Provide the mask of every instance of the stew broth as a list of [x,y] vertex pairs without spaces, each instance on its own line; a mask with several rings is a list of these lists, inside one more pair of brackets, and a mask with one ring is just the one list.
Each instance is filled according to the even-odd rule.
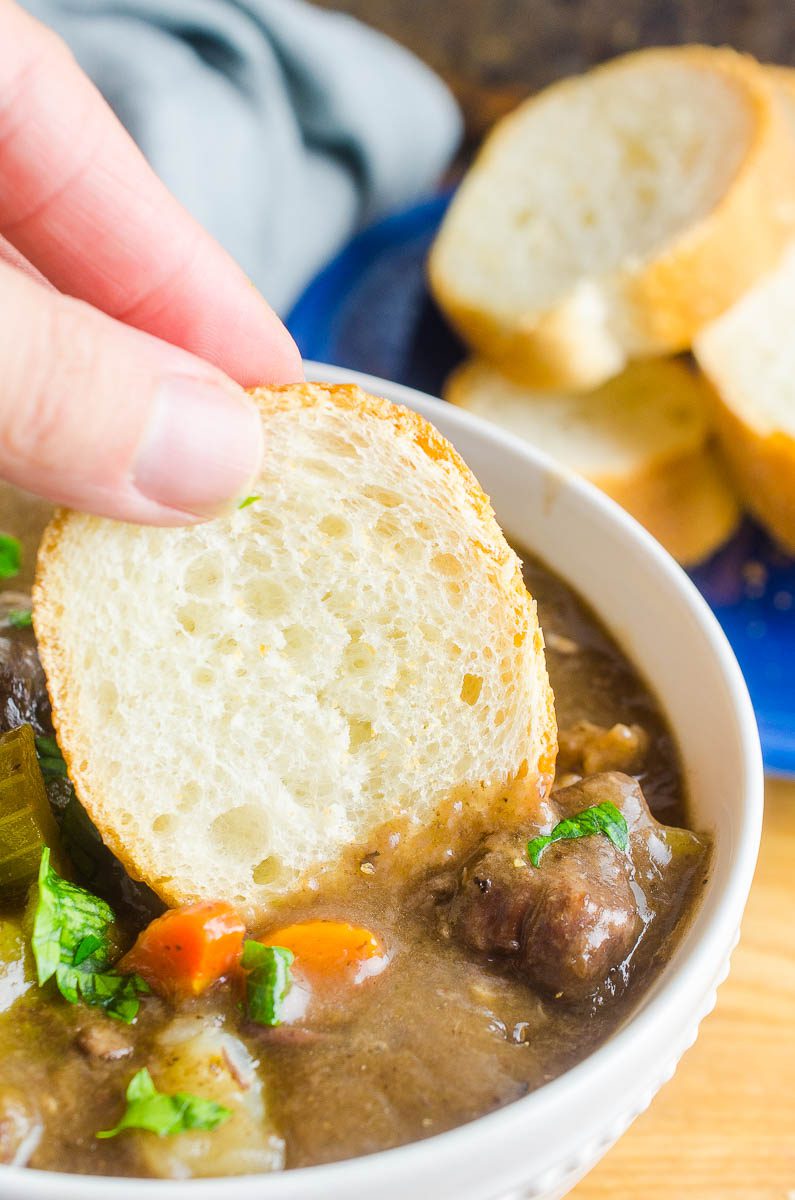
[[[175,1007],[154,995],[145,996],[135,1023],[127,1026],[81,1004],[69,1005],[51,987],[37,988],[24,918],[11,909],[0,918],[0,1160],[50,1170],[122,1175],[222,1174],[326,1162],[377,1151],[438,1133],[520,1098],[581,1060],[614,1031],[667,960],[704,883],[707,843],[676,830],[660,835],[641,811],[632,834],[632,870],[626,874],[619,851],[604,837],[550,846],[537,872],[528,862],[525,849],[532,827],[488,844],[480,857],[407,885],[366,855],[317,893],[295,898],[279,914],[279,925],[323,916],[373,929],[387,949],[388,967],[354,986],[330,984],[310,996],[302,1016],[300,986],[290,1002],[298,1015],[273,1028],[256,1025],[242,1013],[240,985],[222,982],[202,997]],[[561,733],[560,814],[568,815],[603,793],[626,799],[626,814],[638,810],[636,779],[654,816],[670,827],[686,823],[686,800],[675,744],[651,692],[585,604],[539,562],[527,560],[526,583],[538,602]],[[135,1131],[104,1141],[95,1134],[116,1124],[124,1109],[124,1091],[137,1069],[148,1066],[156,1082],[196,1036],[200,1053],[216,1053],[245,1111],[211,1132],[163,1138]],[[109,871],[85,885],[108,895],[117,909],[129,941],[159,906]],[[572,872],[592,883],[589,902],[599,926],[578,927]],[[543,871],[554,884],[518,900],[511,887],[533,887]],[[615,952],[598,977],[593,974],[606,945]],[[554,895],[554,924],[543,924],[550,894]]]

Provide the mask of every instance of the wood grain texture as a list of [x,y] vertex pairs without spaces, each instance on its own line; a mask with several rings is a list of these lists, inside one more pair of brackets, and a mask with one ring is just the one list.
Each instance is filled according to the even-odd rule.
[[424,58],[449,82],[463,108],[470,140],[477,141],[496,119],[516,105],[524,96],[563,76],[584,70],[612,56],[645,46],[700,42],[718,45],[727,43],[767,61],[795,63],[795,5],[792,0],[484,0],[455,0],[451,3],[424,3],[420,0],[314,0],[323,7],[342,10],[381,29]]
[[795,1199],[795,784],[767,783],[765,824],[759,863],[730,977],[720,990],[717,1008],[703,1023],[697,1044],[687,1053],[676,1075],[621,1141],[571,1195],[573,1200],[785,1200]]

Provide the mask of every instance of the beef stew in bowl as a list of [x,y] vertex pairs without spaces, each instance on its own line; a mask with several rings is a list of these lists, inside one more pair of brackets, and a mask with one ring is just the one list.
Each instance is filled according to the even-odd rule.
[[[158,1185],[152,1180],[75,1180],[48,1172],[72,1166],[67,1153],[90,1153],[98,1170],[154,1176],[203,1174],[198,1158],[217,1133],[247,1127],[245,1110],[211,1128],[164,1136],[130,1130],[100,1140],[132,1106],[123,1094],[134,1079],[133,1103],[147,1099],[146,1066],[158,1094],[200,1098],[232,1110],[243,1092],[258,1128],[259,1150],[228,1140],[215,1149],[214,1170],[261,1172],[271,1165],[321,1162],[415,1138],[414,1144],[333,1167],[278,1171],[252,1182],[227,1180],[224,1194],[244,1196],[407,1195],[419,1180],[436,1195],[504,1196],[532,1178],[532,1195],[560,1195],[638,1111],[688,1043],[727,954],[752,867],[759,801],[747,707],[720,642],[691,596],[633,527],[581,488],[558,482],[554,499],[534,504],[533,542],[559,564],[573,561],[580,588],[617,622],[648,677],[662,679],[664,702],[685,755],[683,768],[656,703],[587,609],[575,634],[577,598],[540,567],[528,566],[542,610],[562,732],[561,788],[543,823],[519,831],[515,849],[491,841],[452,872],[435,872],[408,886],[384,887],[383,856],[360,856],[354,886],[292,902],[273,930],[251,930],[260,938],[293,943],[292,982],[277,1026],[258,1025],[245,1015],[246,991],[222,984],[181,1009],[152,993],[140,997],[135,1027],[50,994],[53,1039],[68,1059],[79,1093],[49,1103],[65,1127],[73,1111],[85,1123],[82,1142],[61,1131],[65,1151],[42,1171],[7,1169],[0,1174],[9,1196],[135,1196]],[[526,879],[552,865],[556,911],[570,917],[577,882],[610,850],[614,865],[628,852],[634,874],[644,871],[642,841],[651,827],[636,795],[635,775],[659,819],[671,828],[681,821],[686,790],[692,800],[695,827],[718,834],[703,905],[698,903],[706,860],[683,872],[674,911],[695,913],[683,947],[654,916],[623,976],[605,964],[599,977],[605,988],[587,991],[588,927],[564,919],[556,963],[577,995],[569,998],[524,934],[506,937],[502,905],[495,905],[508,868]],[[598,804],[592,793],[575,792],[585,771],[597,774],[627,826],[627,852],[602,831],[534,846],[534,867],[527,846]],[[340,932],[336,949],[355,966],[323,996],[299,977],[300,935],[320,919]],[[669,606],[670,620],[648,653],[637,650],[641,619],[627,618],[610,533],[621,553],[636,553],[634,585],[648,600]],[[702,655],[699,676],[678,698],[653,654],[669,654],[673,637]],[[156,913],[122,876],[107,894],[130,937]],[[620,952],[636,917],[612,903],[597,912],[596,939]],[[522,450],[514,465],[543,497],[550,494],[543,466]],[[17,1128],[36,1087],[16,1087],[5,1128]],[[587,534],[603,554],[604,575],[584,576]],[[580,545],[556,546],[573,528],[559,501],[581,514]],[[239,1088],[212,1100],[206,1065]],[[491,474],[479,466],[486,487],[521,491],[502,469]],[[429,1135],[503,1104],[490,1116],[437,1138]],[[584,651],[593,657],[592,688],[578,688]],[[202,1194],[198,1182],[162,1185],[175,1196]],[[423,1025],[430,1027],[425,1063],[414,1051]],[[346,1107],[346,1093],[370,1103],[363,1116]],[[709,731],[728,739],[714,763]],[[686,724],[688,695],[705,720]],[[37,1083],[58,1084],[58,1069],[43,1069]],[[369,985],[385,999],[364,1012]],[[496,464],[510,459],[506,445],[491,445]],[[512,527],[521,527],[524,498],[517,496]],[[151,1147],[148,1166],[135,1156],[143,1140]],[[421,400],[442,427],[447,414]],[[574,850],[577,870],[557,870]],[[270,1065],[269,1074],[252,1074],[252,1061]],[[406,1013],[416,1013],[420,1032],[407,1025]],[[447,1105],[447,1120],[425,1123]],[[616,712],[609,712],[609,696],[622,697]],[[451,419],[468,434],[475,423]],[[484,1070],[493,1087],[479,1090]],[[644,571],[658,584],[652,597]],[[364,1081],[351,1079],[354,1060]],[[543,1044],[544,1027],[558,1036]]]
[[[174,1178],[272,1171],[368,1154],[447,1130],[527,1094],[587,1055],[615,1029],[668,958],[701,893],[708,869],[709,838],[687,830],[687,799],[673,738],[648,688],[582,600],[539,563],[527,560],[527,582],[539,605],[561,729],[558,787],[525,827],[487,835],[467,860],[409,875],[380,851],[363,852],[314,893],[288,898],[272,928],[246,930],[228,906],[200,904],[169,912],[105,850],[69,784],[53,738],[46,692],[31,629],[6,622],[0,643],[6,821],[0,824],[0,875],[4,880],[0,943],[0,1154],[5,1163],[80,1173]],[[58,829],[49,839],[79,892],[46,862],[27,904],[10,867],[19,866],[18,807],[30,803],[28,777],[40,771]],[[53,938],[63,950],[71,936],[72,963],[47,974]],[[25,836],[40,844],[41,824],[32,820]],[[25,609],[16,595],[3,611]]]

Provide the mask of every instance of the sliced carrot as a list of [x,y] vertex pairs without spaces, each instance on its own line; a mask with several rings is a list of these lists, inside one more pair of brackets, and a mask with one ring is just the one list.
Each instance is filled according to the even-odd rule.
[[264,945],[281,946],[291,950],[295,958],[294,969],[312,979],[356,983],[381,972],[387,966],[388,956],[384,945],[372,931],[343,922],[328,920],[313,920],[295,924],[275,930],[260,938]]
[[118,969],[124,972],[138,972],[155,992],[175,1000],[199,995],[234,968],[241,956],[245,930],[243,921],[232,906],[224,902],[200,902],[167,911],[144,929],[129,952],[123,958]]

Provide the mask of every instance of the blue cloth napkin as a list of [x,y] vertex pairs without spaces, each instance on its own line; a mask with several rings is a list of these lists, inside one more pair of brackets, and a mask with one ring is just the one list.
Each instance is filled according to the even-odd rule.
[[233,255],[278,312],[285,313],[310,277],[361,224],[430,190],[451,157],[460,138],[460,116],[450,93],[432,72],[397,44],[349,17],[294,0],[25,0],[27,8],[62,35],[169,188]]

